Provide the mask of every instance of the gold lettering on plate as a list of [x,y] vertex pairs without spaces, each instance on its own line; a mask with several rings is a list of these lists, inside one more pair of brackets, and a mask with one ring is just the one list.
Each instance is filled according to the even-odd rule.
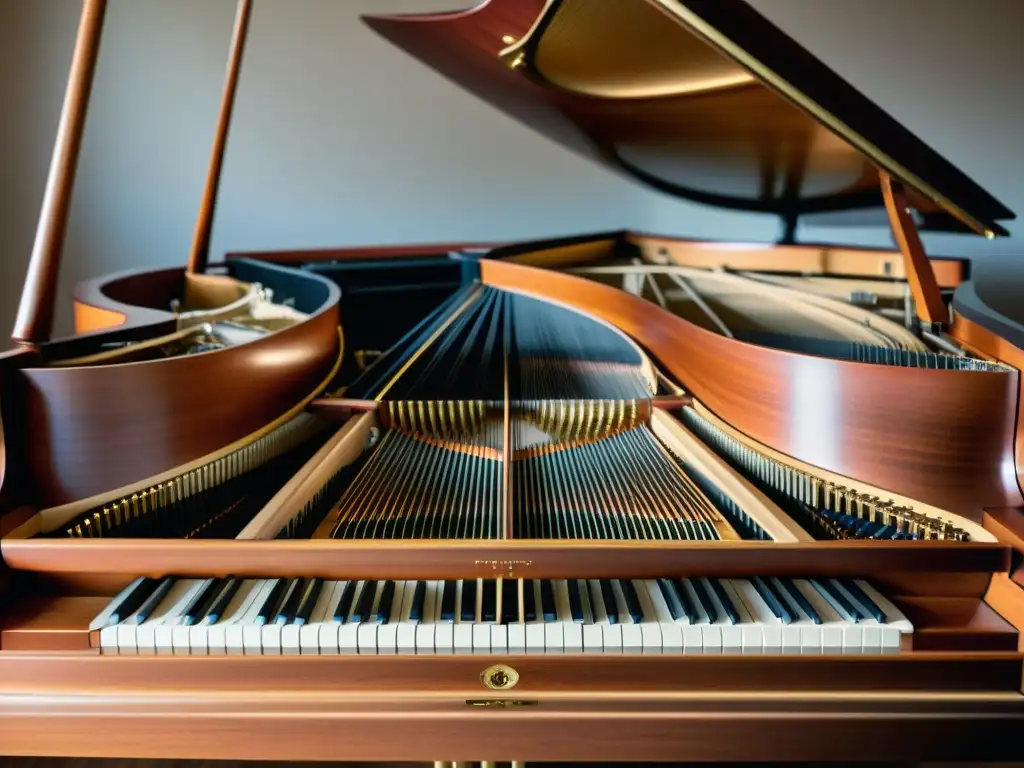
[[489,568],[492,571],[505,571],[507,576],[513,577],[516,569],[525,569],[532,565],[532,560],[479,560],[475,560],[475,565],[484,567],[485,569]]

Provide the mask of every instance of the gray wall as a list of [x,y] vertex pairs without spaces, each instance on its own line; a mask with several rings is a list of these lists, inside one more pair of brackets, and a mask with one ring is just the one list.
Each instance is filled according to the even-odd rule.
[[[562,149],[469,96],[376,37],[355,20],[363,12],[420,12],[469,4],[464,0],[257,0],[214,234],[213,252],[431,240],[525,238],[621,227],[700,237],[771,241],[779,234],[775,220],[682,203],[643,189]],[[78,279],[129,267],[183,264],[188,248],[219,99],[235,0],[111,0],[65,252],[58,331],[70,330],[69,289]],[[752,4],[1017,212],[1024,216],[1024,154],[1019,137],[1024,106],[1024,2],[1015,0],[749,0]],[[0,0],[0,336],[11,326],[31,244],[73,43],[79,4],[71,0]],[[1012,311],[1017,286],[1024,284],[1024,249],[1020,235],[999,241],[932,235],[925,242],[932,252],[978,256],[981,295],[1003,311]],[[888,246],[885,229],[803,229],[802,238]]]

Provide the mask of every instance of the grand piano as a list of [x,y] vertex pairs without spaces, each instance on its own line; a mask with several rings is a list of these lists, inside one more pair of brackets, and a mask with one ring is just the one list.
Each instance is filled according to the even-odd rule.
[[[104,0],[84,0],[67,95],[13,342],[0,364],[0,756],[544,764],[549,762],[1000,761],[1024,759],[1024,515],[1020,376],[1024,336],[974,294],[968,259],[928,257],[918,232],[938,229],[999,238],[1012,212],[740,0],[490,0],[458,13],[364,19],[396,48],[557,142],[652,188],[706,205],[779,215],[780,243],[699,242],[627,230],[550,240],[231,254],[210,260],[209,235],[252,3],[240,0],[206,187],[186,265],[97,277],[75,288],[75,335],[51,339],[56,276],[105,10]],[[896,248],[877,250],[795,242],[798,220],[849,213],[890,226]]]

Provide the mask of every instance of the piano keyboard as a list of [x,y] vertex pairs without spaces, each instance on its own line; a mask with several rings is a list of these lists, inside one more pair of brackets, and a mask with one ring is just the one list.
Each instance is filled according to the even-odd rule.
[[713,578],[401,581],[225,578],[138,579],[110,602],[89,627],[99,632],[100,651],[107,654],[221,655],[643,653],[648,654],[878,654],[899,652],[901,635],[913,632],[911,624],[889,600],[864,580],[840,578]]

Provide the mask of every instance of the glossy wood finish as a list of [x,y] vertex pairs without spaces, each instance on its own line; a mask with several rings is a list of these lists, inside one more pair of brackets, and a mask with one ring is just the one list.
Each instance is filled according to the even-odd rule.
[[[197,757],[274,760],[425,759],[438,754],[464,759],[576,760],[629,762],[640,756],[647,760],[730,760],[748,762],[764,760],[1018,760],[1023,752],[1018,738],[1024,719],[1019,693],[849,695],[822,693],[759,694],[748,691],[646,696],[626,693],[596,697],[556,693],[502,699],[527,702],[524,706],[474,706],[466,702],[497,699],[471,689],[458,696],[420,690],[381,695],[320,691],[312,701],[300,685],[310,678],[293,679],[269,696],[256,674],[243,692],[185,698],[163,687],[140,696],[79,697],[76,690],[58,687],[43,698],[0,700],[0,740],[9,754],[90,755],[177,758]],[[110,738],[110,723],[117,723],[117,739]]]
[[[1000,335],[974,321],[969,319],[959,312],[955,312],[952,325],[949,331],[950,336],[967,349],[983,358],[1003,362],[1015,368],[1020,372],[1024,372],[1024,351]],[[1024,490],[1024,387],[1019,389],[1014,454],[1018,487]]]
[[13,339],[36,344],[48,340],[52,327],[55,298],[61,259],[75,177],[102,31],[106,0],[83,0],[78,32],[71,67],[34,245],[16,319]]
[[[325,280],[330,299],[309,320],[236,348],[151,362],[76,368],[27,368],[20,371],[25,423],[32,425],[32,439],[20,448],[28,463],[34,503],[43,506],[60,504],[132,483],[195,459],[260,429],[310,394],[336,362],[338,355],[338,288]],[[306,279],[323,280],[310,274]]]
[[75,308],[76,333],[83,334],[119,327],[147,328],[153,336],[172,331],[176,326],[175,315],[170,311],[171,301],[183,297],[185,281],[182,268],[177,267],[156,270],[132,269],[78,282],[73,289]]
[[1009,566],[1009,549],[1006,545],[975,542],[918,541],[914,542],[838,541],[788,544],[757,541],[725,542],[563,542],[552,540],[459,541],[443,540],[291,540],[251,541],[119,539],[0,539],[0,556],[12,569],[58,574],[90,573],[162,576],[257,574],[265,576],[396,579],[431,579],[503,576],[521,578],[588,578],[611,577],[656,578],[666,574],[715,576],[768,575],[779,574],[880,576],[898,572],[971,573],[1005,572]]
[[[573,0],[549,5],[542,0],[486,0],[470,10],[417,15],[366,17],[367,23],[389,41],[480,98],[573,151],[603,163],[665,193],[716,206],[776,213],[788,221],[804,213],[882,206],[876,168],[883,167],[924,193],[915,196],[914,205],[954,226],[959,219],[978,231],[1005,232],[990,220],[1013,214],[754,10],[738,0],[665,0],[656,3],[637,0],[599,6]],[[939,197],[954,216],[940,215]],[[969,215],[962,209],[987,210],[984,216]],[[670,86],[650,93],[655,80]]]
[[563,303],[598,316],[630,334],[675,378],[719,417],[748,436],[796,459],[977,519],[982,507],[1016,505],[1020,496],[1014,479],[1004,469],[1012,463],[1019,374],[940,371],[856,363],[810,357],[742,343],[704,330],[636,296],[580,278],[498,261],[481,263],[482,280],[489,285]]
[[932,272],[911,214],[905,189],[902,183],[893,179],[889,174],[882,172],[880,176],[883,196],[891,228],[903,257],[908,281],[914,298],[915,308],[919,318],[926,323],[939,323],[945,326],[949,321],[949,311],[942,299],[935,276]]
[[208,259],[209,244],[224,154],[227,142],[237,87],[246,41],[251,10],[251,0],[238,0],[232,41],[221,104],[207,176],[186,268],[187,273],[201,273],[205,271]]

